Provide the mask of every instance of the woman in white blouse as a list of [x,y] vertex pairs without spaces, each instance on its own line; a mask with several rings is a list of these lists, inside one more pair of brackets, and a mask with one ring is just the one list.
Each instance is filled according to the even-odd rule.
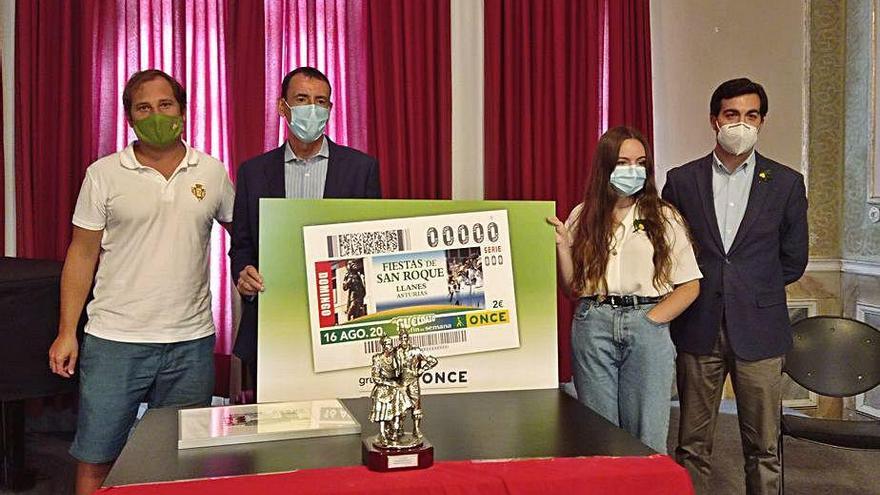
[[654,165],[647,141],[636,129],[618,126],[607,131],[600,139],[593,161],[593,169],[582,203],[575,207],[564,224],[555,217],[548,219],[556,228],[557,258],[561,284],[568,295],[579,298],[573,321],[571,341],[574,382],[580,401],[612,422],[630,432],[654,450],[665,454],[669,417],[669,402],[674,373],[675,352],[667,323],[684,311],[698,297],[700,273],[684,220],[674,208],[659,197],[654,180]]

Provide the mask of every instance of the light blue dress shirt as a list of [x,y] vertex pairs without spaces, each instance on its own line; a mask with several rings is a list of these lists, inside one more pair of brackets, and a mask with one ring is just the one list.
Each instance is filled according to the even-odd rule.
[[756,159],[754,149],[747,159],[732,172],[728,170],[713,151],[713,173],[712,178],[714,205],[719,229],[725,252],[729,252],[743,218],[749,198],[753,179]]
[[289,142],[285,144],[285,162],[284,166],[285,182],[285,197],[293,199],[322,199],[326,180],[329,155],[329,147],[326,137],[322,137],[323,141],[319,152],[314,156],[304,160],[297,157],[291,148]]

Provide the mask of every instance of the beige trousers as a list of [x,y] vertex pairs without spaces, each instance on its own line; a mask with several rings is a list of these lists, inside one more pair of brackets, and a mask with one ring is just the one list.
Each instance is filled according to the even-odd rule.
[[697,355],[680,352],[676,360],[678,392],[681,406],[679,426],[679,443],[675,450],[676,461],[686,468],[691,475],[697,494],[708,494],[715,426],[726,374],[730,373],[736,398],[738,418],[745,462],[746,494],[778,495],[781,469],[778,453],[783,356],[756,361],[746,361],[736,358],[728,344],[723,324],[715,345],[710,355]]

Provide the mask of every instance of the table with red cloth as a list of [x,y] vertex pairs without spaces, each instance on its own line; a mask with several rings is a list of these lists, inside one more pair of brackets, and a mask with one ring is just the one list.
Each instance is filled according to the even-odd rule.
[[335,494],[400,495],[416,493],[423,494],[486,495],[498,494],[537,495],[562,494],[634,494],[685,495],[694,493],[687,472],[664,454],[645,457],[589,457],[490,461],[455,461],[439,462],[427,470],[380,473],[373,472],[362,466],[316,469],[265,475],[255,475],[103,488],[98,494],[121,495],[150,494],[222,495],[300,493],[327,495]]
[[429,395],[422,398],[426,414],[422,429],[435,448],[435,466],[424,470],[376,473],[361,466],[361,438],[376,433],[376,425],[369,422],[369,399],[343,400],[363,428],[363,435],[347,435],[179,450],[176,446],[178,433],[177,410],[171,409],[149,410],[134,432],[107,479],[103,493],[121,494],[210,493],[319,493],[448,493],[452,494],[531,493],[586,493],[693,494],[688,474],[667,456],[656,454],[633,437],[557,389]]

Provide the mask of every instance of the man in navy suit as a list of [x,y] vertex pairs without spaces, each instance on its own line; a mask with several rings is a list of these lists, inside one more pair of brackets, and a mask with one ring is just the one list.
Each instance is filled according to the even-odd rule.
[[768,99],[762,86],[743,77],[722,83],[711,96],[709,121],[718,140],[711,154],[669,171],[662,196],[679,210],[690,226],[703,279],[699,298],[671,324],[672,337],[677,349],[677,382],[681,408],[676,459],[690,472],[698,492],[707,492],[715,424],[725,378],[729,372],[733,382],[745,462],[746,485],[748,494],[777,494],[779,487],[778,437],[783,356],[793,344],[784,287],[800,279],[808,262],[807,203],[803,175],[755,152],[754,147],[768,111]]
[[381,198],[378,163],[376,159],[351,148],[335,144],[323,132],[332,107],[330,83],[326,76],[316,68],[302,67],[288,73],[283,80],[277,110],[288,126],[287,141],[279,147],[245,162],[238,168],[233,218],[232,240],[230,252],[232,273],[238,290],[242,297],[242,316],[233,352],[245,362],[253,377],[256,378],[257,322],[257,294],[264,290],[263,279],[258,270],[259,198]]

